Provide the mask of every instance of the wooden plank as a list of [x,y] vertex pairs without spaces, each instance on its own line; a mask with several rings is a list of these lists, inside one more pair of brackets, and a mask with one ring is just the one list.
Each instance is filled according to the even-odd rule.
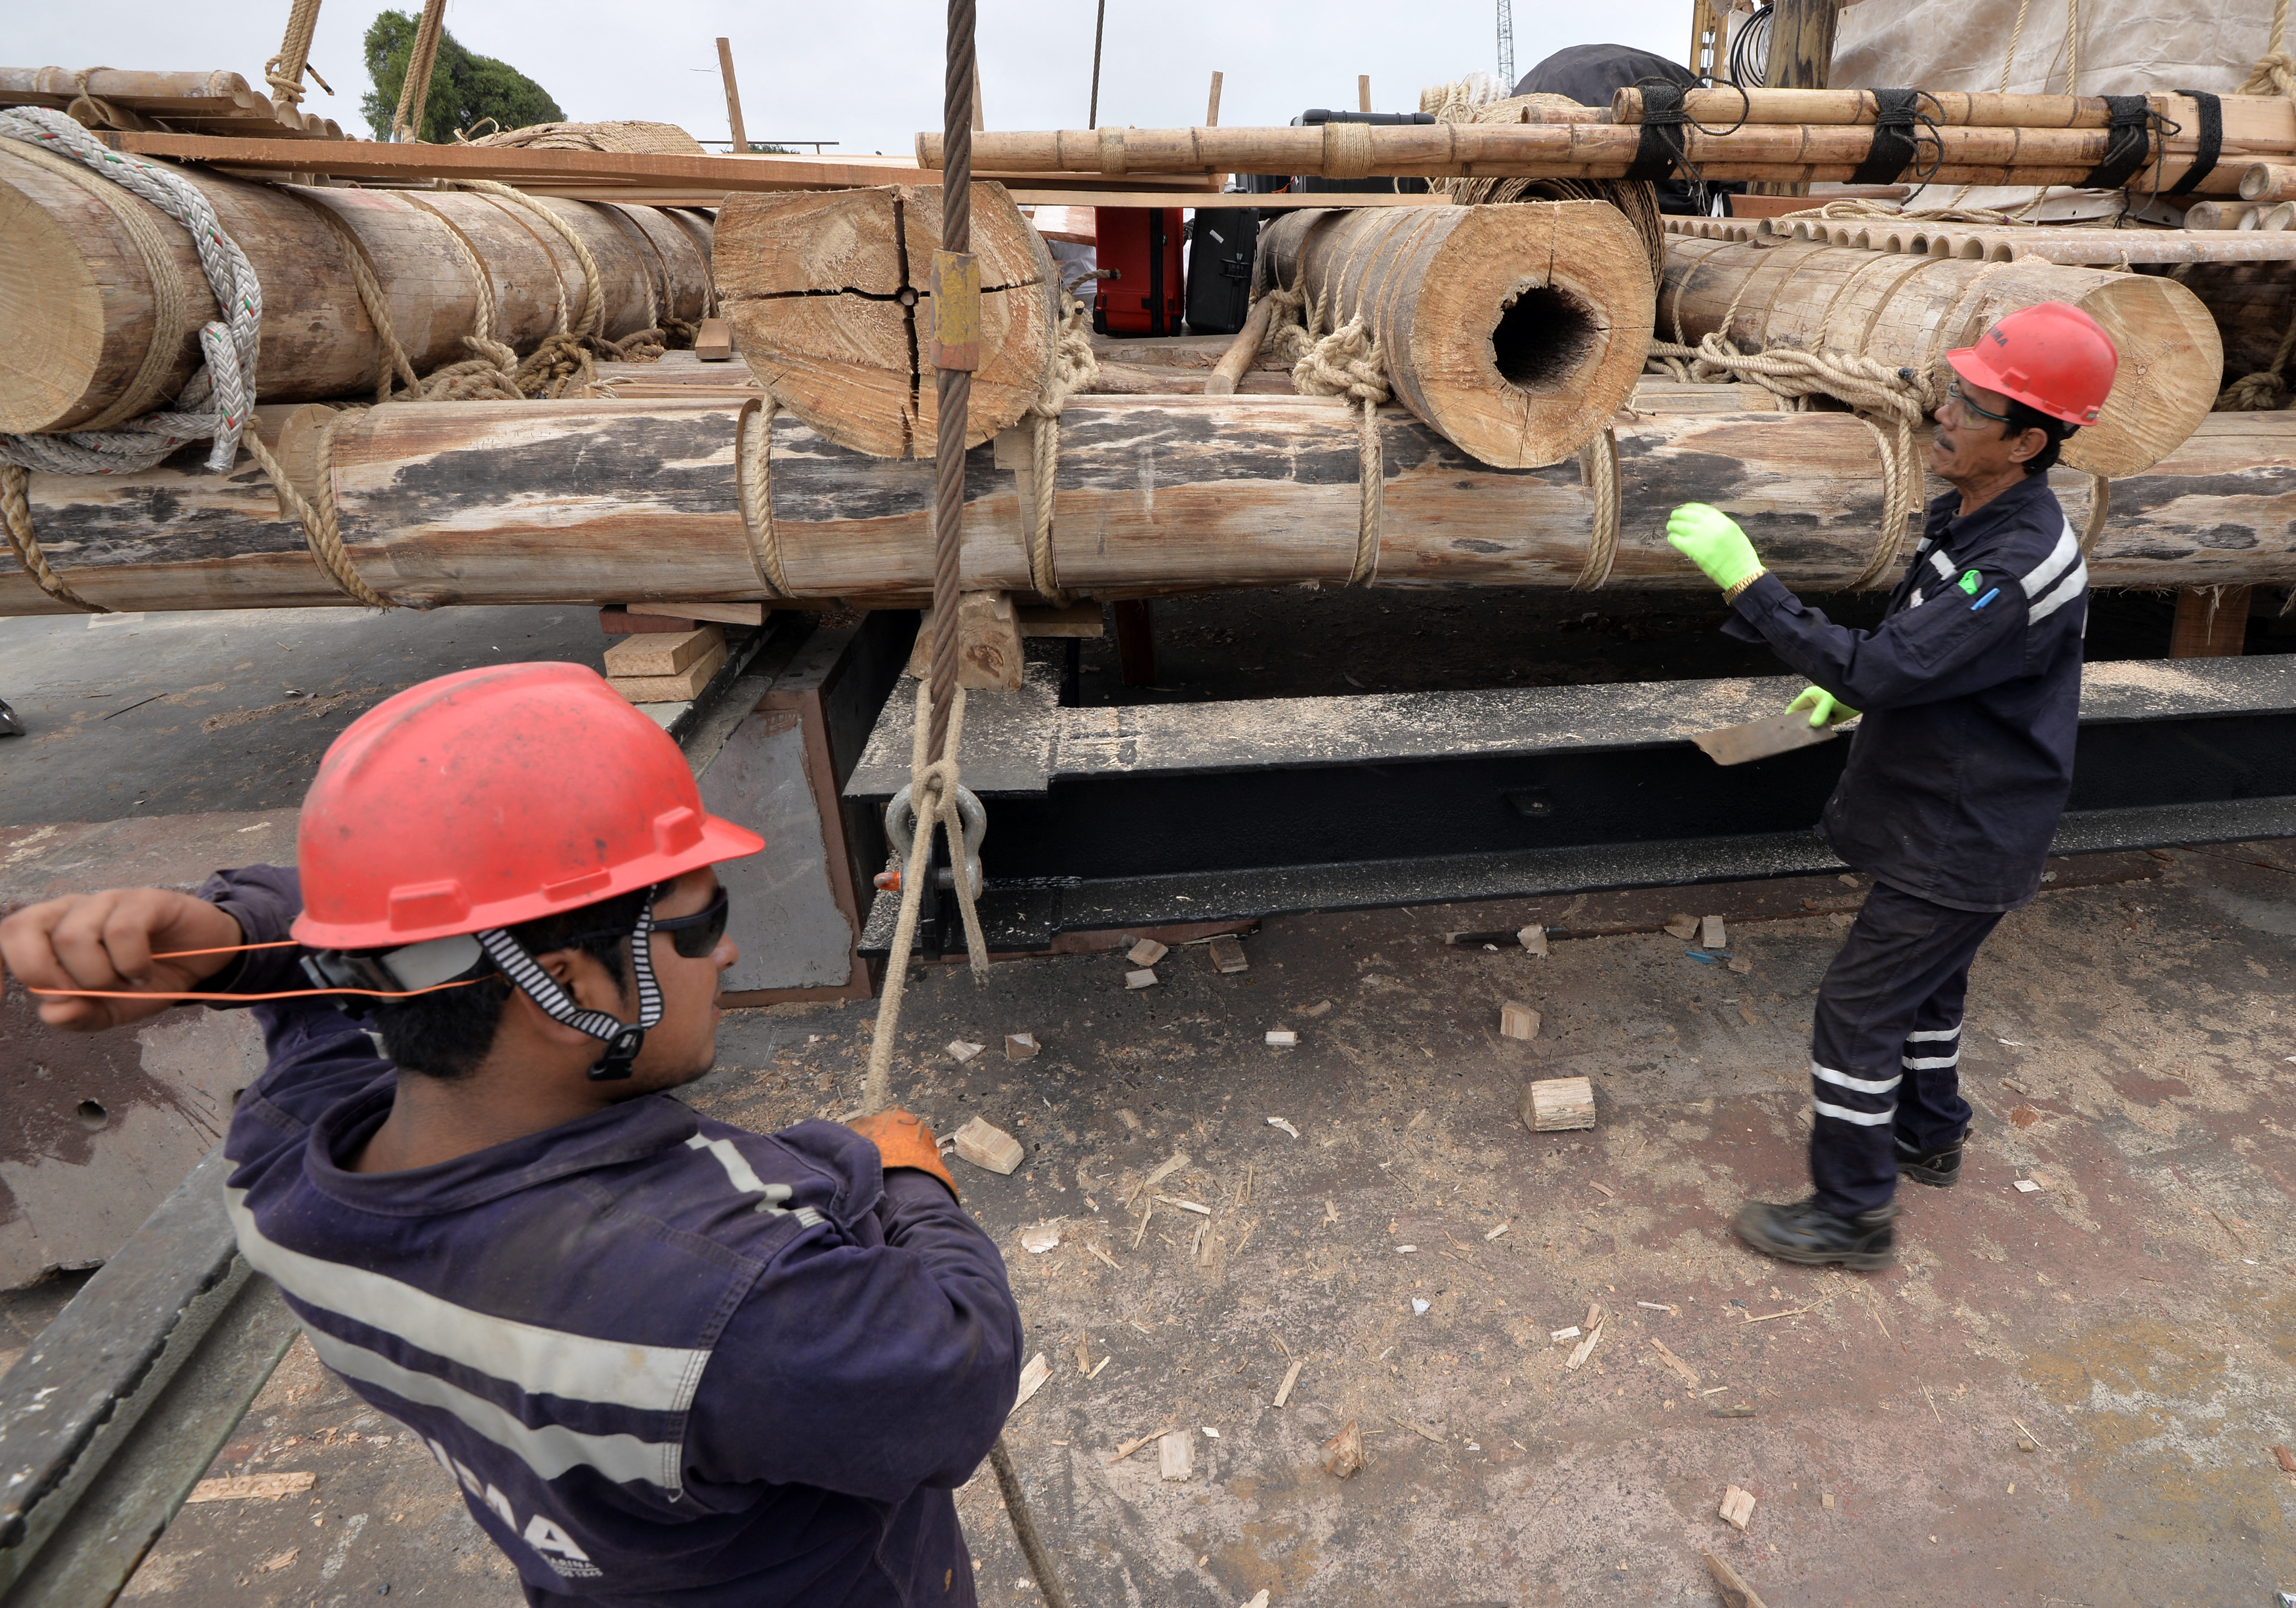
[[2248,585],[2180,589],[2177,600],[2169,658],[2178,659],[2243,655],[2252,590]]
[[675,634],[634,634],[607,649],[603,660],[610,677],[678,677],[701,660],[726,644],[723,630],[713,625]]
[[[819,190],[890,184],[938,183],[938,176],[897,157],[869,161],[757,153],[735,156],[605,152],[512,147],[344,141],[327,144],[325,170],[329,175],[409,179],[486,177],[527,188],[528,181],[653,186],[703,195],[800,190]],[[115,150],[179,160],[274,171],[308,170],[315,160],[310,151],[265,139],[108,130],[95,132]],[[1201,176],[1130,176],[1131,187],[1176,193],[1206,188]],[[1033,188],[1061,190],[1059,179],[1025,173]],[[980,167],[975,181],[988,182],[1004,176]]]
[[1537,1132],[1565,1131],[1595,1128],[1596,1113],[1590,1079],[1583,1077],[1534,1080],[1526,1088],[1520,1103],[1520,1112],[1528,1126]]
[[976,1115],[953,1136],[955,1153],[969,1163],[1002,1175],[1010,1175],[1020,1166],[1026,1154],[1023,1146],[1009,1134]]
[[[687,701],[696,697],[725,662],[728,653],[722,642],[678,673],[654,676],[608,677],[608,685],[631,703],[639,703]],[[625,642],[643,642],[654,639],[641,636],[626,638]]]

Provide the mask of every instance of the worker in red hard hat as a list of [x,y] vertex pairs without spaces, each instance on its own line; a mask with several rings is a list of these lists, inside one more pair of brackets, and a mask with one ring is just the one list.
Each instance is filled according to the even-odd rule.
[[0,967],[38,994],[51,1026],[89,1031],[147,1017],[185,999],[250,1005],[264,1027],[270,1064],[234,1109],[226,1201],[248,1262],[276,1280],[320,1358],[370,1404],[411,1428],[461,1488],[472,1515],[518,1568],[529,1603],[730,1608],[786,1604],[969,1608],[976,1595],[952,1497],[989,1450],[1015,1398],[1022,1331],[996,1247],[963,1210],[931,1132],[906,1112],[758,1134],[702,1118],[670,1093],[711,1069],[720,975],[737,960],[715,864],[761,849],[758,835],[708,814],[676,745],[585,667],[519,663],[447,676],[402,693],[361,717],[327,751],[300,815],[297,867],[219,872],[198,897],[149,888],[50,900],[0,922]]
[[2072,779],[2087,583],[2080,542],[2049,488],[2046,472],[2076,430],[2096,422],[2112,388],[2118,357],[2104,332],[2078,308],[2048,302],[2008,314],[1947,359],[1955,375],[1937,412],[1929,467],[1954,488],[1930,504],[1923,537],[1876,628],[1847,628],[1805,605],[1763,565],[1741,529],[1719,509],[1696,503],[1673,511],[1668,537],[1720,587],[1734,611],[1724,630],[1743,641],[1764,641],[1811,685],[1792,702],[1816,726],[1862,718],[1818,830],[1836,855],[1874,879],[1864,907],[1821,985],[1813,1028],[1812,1195],[1794,1203],[1749,1202],[1734,1223],[1746,1243],[1788,1261],[1879,1268],[1892,1259],[1898,1177],[1942,1188],[1958,1182],[1972,1112],[1957,1089],[1964,1001],[1972,957],[2003,915],[2033,898]]

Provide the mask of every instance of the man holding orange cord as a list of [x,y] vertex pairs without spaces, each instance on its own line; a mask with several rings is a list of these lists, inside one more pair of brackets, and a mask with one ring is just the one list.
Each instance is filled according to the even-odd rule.
[[48,901],[0,922],[0,967],[39,995],[50,1026],[89,1032],[148,1017],[187,997],[256,1010],[270,1064],[233,1113],[227,1204],[249,1263],[276,1279],[319,1357],[370,1404],[410,1427],[461,1486],[472,1515],[518,1568],[529,1602],[714,1608],[782,1604],[971,1608],[974,1585],[951,1495],[989,1450],[1015,1398],[1022,1330],[996,1245],[962,1209],[931,1131],[906,1112],[760,1135],[701,1118],[669,1093],[711,1070],[720,974],[736,960],[714,863],[762,849],[757,835],[705,813],[686,762],[668,736],[581,666],[521,663],[447,676],[402,693],[362,717],[330,748],[301,812],[297,866],[219,873],[197,897],[146,888]]

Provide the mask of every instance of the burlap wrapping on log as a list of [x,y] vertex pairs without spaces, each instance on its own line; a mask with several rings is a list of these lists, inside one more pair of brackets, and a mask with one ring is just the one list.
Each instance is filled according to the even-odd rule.
[[467,143],[480,146],[553,150],[579,150],[614,153],[705,155],[704,148],[682,127],[666,123],[625,120],[591,123],[557,122],[531,126],[486,135]]

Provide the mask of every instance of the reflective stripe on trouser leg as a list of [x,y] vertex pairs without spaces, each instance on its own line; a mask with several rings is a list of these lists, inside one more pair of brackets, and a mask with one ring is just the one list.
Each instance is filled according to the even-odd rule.
[[[1968,963],[1999,916],[1950,909],[1877,882],[1821,985],[1813,1029],[1811,1169],[1817,1201],[1825,1209],[1846,1216],[1880,1207],[1893,1196],[1897,1185],[1894,1143],[1901,1135],[1913,1144],[1943,1131],[1948,1144],[1967,1121],[1954,1086],[1958,1037],[1915,1038],[1915,1033],[1957,1033]],[[1943,1060],[1948,1065],[1915,1068],[1910,1062]]]

